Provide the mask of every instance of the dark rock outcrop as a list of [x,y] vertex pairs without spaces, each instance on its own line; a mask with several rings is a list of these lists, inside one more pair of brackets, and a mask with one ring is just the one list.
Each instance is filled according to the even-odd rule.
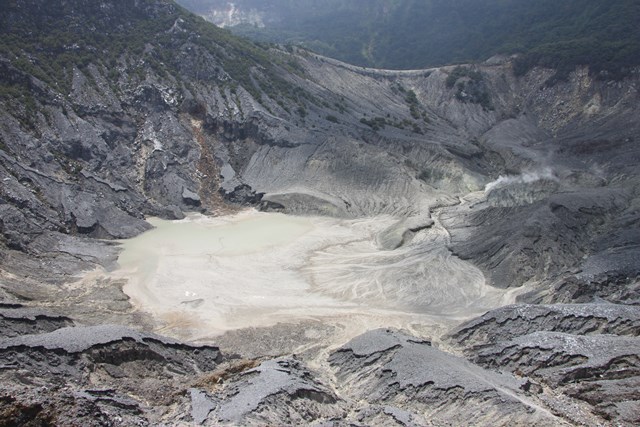
[[473,361],[488,368],[506,370],[531,378],[536,382],[545,384],[554,390],[572,398],[588,403],[592,408],[594,414],[601,417],[606,422],[631,426],[640,422],[640,360],[640,339],[636,337],[624,337],[608,335],[584,336],[553,332],[537,332],[513,338],[479,351],[472,357]]
[[487,368],[507,372],[529,379],[525,389],[538,395],[547,406],[559,413],[572,414],[554,405],[556,398],[544,391],[550,390],[576,402],[570,405],[585,405],[600,422],[629,426],[637,424],[640,405],[640,361],[638,357],[640,350],[640,309],[636,306],[626,306],[609,304],[565,305],[521,305],[505,307],[488,313],[462,325],[449,334],[448,339],[461,349],[469,360]]
[[633,336],[640,336],[640,307],[610,304],[558,304],[556,305],[520,305],[508,306],[491,311],[482,316],[465,323],[449,333],[449,339],[467,348],[477,345],[489,344],[501,340],[507,340],[539,331],[564,332],[580,335],[590,335],[607,334]]
[[277,424],[294,425],[307,424],[320,419],[344,416],[344,402],[340,402],[332,390],[319,382],[319,375],[311,371],[300,361],[292,358],[280,358],[266,361],[254,368],[243,372],[228,383],[223,383],[211,396],[200,391],[192,390],[192,405],[204,406],[210,410],[205,417],[203,409],[198,411],[202,413],[200,421],[207,425],[256,425]]
[[21,335],[49,332],[72,325],[72,320],[66,316],[49,313],[38,310],[27,308],[23,308],[19,305],[13,305],[9,304],[9,308],[0,306],[0,336],[3,338],[9,338]]
[[[216,347],[208,346],[196,346],[181,343],[151,334],[145,334],[119,326],[99,326],[95,327],[68,327],[44,334],[18,336],[0,341],[0,376],[4,387],[0,395],[0,414],[5,425],[26,424],[43,425],[102,425],[106,423],[143,424],[159,422],[157,409],[170,407],[185,391],[185,384],[202,373],[213,369],[224,359]],[[150,412],[148,405],[156,409]]]
[[511,375],[503,375],[475,366],[463,359],[444,352],[434,347],[428,342],[392,330],[374,330],[356,338],[334,352],[329,359],[341,388],[355,401],[366,401],[369,405],[362,410],[360,422],[369,423],[378,423],[386,417],[388,422],[395,417],[392,407],[405,408],[406,417],[416,425],[447,423],[460,424],[488,424],[490,419],[500,419],[502,423],[537,425],[561,424],[561,421],[519,392],[522,382]]
[[251,189],[248,185],[244,184],[235,187],[232,191],[228,192],[223,192],[224,199],[231,203],[235,205],[246,206],[258,206],[261,202],[264,195],[263,193],[257,193]]

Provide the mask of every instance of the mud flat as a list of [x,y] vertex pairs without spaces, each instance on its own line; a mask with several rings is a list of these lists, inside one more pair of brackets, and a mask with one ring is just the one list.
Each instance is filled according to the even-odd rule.
[[299,217],[250,210],[231,216],[212,218],[193,214],[182,221],[149,220],[155,228],[133,239],[122,241],[123,250],[118,261],[120,267],[112,276],[128,279],[124,290],[137,308],[151,314],[157,319],[159,332],[194,340],[208,341],[228,331],[318,321],[325,325],[336,325],[339,333],[332,335],[333,344],[339,344],[367,330],[379,327],[396,327],[414,331],[447,327],[501,305],[512,302],[510,294],[486,285],[482,273],[470,264],[451,255],[445,246],[448,236],[445,229],[437,225],[418,234],[411,244],[392,251],[381,250],[376,245],[376,235],[395,221],[387,216],[354,220],[345,220],[322,217]]

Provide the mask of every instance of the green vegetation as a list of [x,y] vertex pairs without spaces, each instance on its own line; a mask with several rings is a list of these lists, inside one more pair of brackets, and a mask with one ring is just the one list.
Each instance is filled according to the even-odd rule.
[[335,123],[338,123],[339,121],[337,117],[333,115],[327,115],[326,118],[327,121]]
[[[589,65],[593,73],[603,79],[620,79],[627,75],[632,67],[640,65],[640,3],[636,0],[534,0],[408,0],[400,1],[378,0],[323,0],[321,7],[316,0],[235,0],[237,6],[278,12],[281,19],[262,29],[251,26],[237,27],[234,31],[257,39],[299,44],[316,51],[358,65],[383,68],[409,69],[485,60],[496,54],[520,54],[514,71],[521,75],[534,66],[554,67],[558,73],[550,83],[566,77],[578,65]],[[207,10],[208,0],[179,0],[203,13]]]
[[422,117],[421,110],[421,106],[414,91],[410,90],[406,93],[405,102],[409,105],[410,111],[411,116],[415,119],[419,119]]
[[456,87],[456,98],[460,101],[479,104],[486,110],[493,110],[494,108],[487,88],[484,82],[484,78],[480,72],[466,67],[458,66],[453,69],[447,78],[445,83],[448,88]]
[[78,179],[83,168],[82,164],[76,159],[70,158],[68,155],[56,150],[52,150],[52,153],[55,159],[70,178],[76,180]]
[[410,130],[415,133],[422,134],[425,133],[420,126],[416,123],[409,120],[405,119],[401,121],[394,119],[390,118],[388,114],[388,118],[381,117],[377,117],[370,119],[364,117],[360,119],[360,123],[368,126],[374,131],[378,131],[385,128],[386,126],[390,126],[395,127],[399,129],[406,129]]
[[384,129],[387,124],[387,122],[385,118],[381,117],[377,117],[372,119],[362,118],[360,120],[361,123],[366,125],[373,129],[371,130],[377,131],[383,129]]
[[28,81],[22,81],[10,83],[4,81],[0,76],[0,101],[5,102],[8,107],[24,128],[32,130],[36,128],[37,112],[37,106],[32,94],[30,85]]
[[462,78],[467,77],[474,82],[480,82],[483,78],[480,72],[476,70],[473,70],[467,67],[457,66],[451,72],[448,76],[445,83],[448,88],[453,88],[456,83]]
[[442,180],[444,176],[444,175],[441,171],[432,169],[425,169],[419,174],[417,178],[425,182],[430,183],[436,182]]
[[[168,0],[141,0],[126,7],[102,7],[100,2],[44,2],[37,13],[30,13],[17,3],[9,1],[0,17],[0,56],[10,59],[11,65],[24,73],[35,77],[64,94],[70,93],[74,68],[83,69],[92,64],[104,69],[113,82],[123,77],[144,80],[149,70],[163,79],[181,79],[226,87],[232,89],[242,85],[256,100],[263,100],[263,94],[276,101],[291,100],[302,106],[316,100],[283,78],[282,68],[300,74],[305,71],[289,54],[275,53],[270,45],[258,45],[235,36],[231,32],[215,27],[201,18],[186,11]],[[1,91],[9,92],[11,83],[0,77]]]
[[[401,85],[397,83],[391,86],[391,90],[396,94],[401,94],[404,98],[409,108],[411,116],[416,120],[422,120],[426,123],[429,123],[430,121],[427,115],[413,90],[408,90]],[[388,124],[396,127],[403,128],[407,127],[410,123],[400,122],[391,122],[388,120]],[[417,124],[413,124],[412,127],[418,133],[423,133]]]
[[302,106],[301,106],[296,109],[296,113],[302,118],[305,118],[308,114],[307,109]]

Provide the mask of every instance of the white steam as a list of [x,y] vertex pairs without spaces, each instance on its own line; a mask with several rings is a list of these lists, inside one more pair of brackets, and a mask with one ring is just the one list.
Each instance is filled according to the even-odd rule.
[[487,184],[484,190],[485,194],[489,194],[494,189],[516,184],[530,184],[542,180],[550,180],[557,181],[558,179],[550,168],[546,168],[536,171],[526,171],[519,175],[499,176],[499,178]]
[[264,28],[265,26],[262,15],[258,10],[254,8],[247,10],[241,9],[234,3],[228,1],[226,8],[222,9],[214,9],[210,10],[206,17],[209,20],[215,24],[223,28],[227,27],[231,27],[243,24],[248,24],[260,28]]

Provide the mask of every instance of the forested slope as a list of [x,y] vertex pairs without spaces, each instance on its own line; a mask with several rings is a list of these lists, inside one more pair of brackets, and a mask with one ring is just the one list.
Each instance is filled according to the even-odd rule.
[[[320,53],[358,65],[380,68],[409,69],[484,60],[496,54],[522,54],[517,67],[518,72],[523,73],[536,65],[558,68],[563,79],[577,65],[591,65],[593,70],[607,78],[620,78],[628,73],[631,66],[640,65],[640,2],[629,0],[606,2],[599,0],[569,0],[560,2],[549,0],[405,0],[401,1],[375,0],[370,1],[352,0],[297,1],[275,0],[260,2],[253,0],[234,1],[235,23],[243,22],[243,13],[253,11],[251,23],[237,25],[232,28],[234,32],[259,40],[301,44]],[[222,25],[231,12],[228,2],[219,0],[180,0],[183,5]],[[260,26],[256,26],[255,17],[260,16]]]

